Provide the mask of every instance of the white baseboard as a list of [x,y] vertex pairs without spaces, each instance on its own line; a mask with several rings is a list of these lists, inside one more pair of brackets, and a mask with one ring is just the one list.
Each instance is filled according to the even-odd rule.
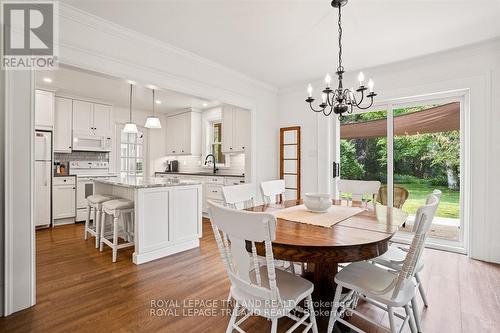
[[145,253],[138,254],[134,252],[133,257],[133,262],[138,265],[154,260],[158,259],[174,254],[195,248],[199,247],[199,239],[195,239],[172,245],[163,248]]

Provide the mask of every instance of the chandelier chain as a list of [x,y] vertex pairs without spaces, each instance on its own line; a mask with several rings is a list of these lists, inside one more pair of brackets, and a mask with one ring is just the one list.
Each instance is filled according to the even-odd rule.
[[341,15],[341,6],[339,6],[338,24],[339,40],[338,38],[339,46],[339,62],[338,71],[343,71],[342,60],[342,34]]

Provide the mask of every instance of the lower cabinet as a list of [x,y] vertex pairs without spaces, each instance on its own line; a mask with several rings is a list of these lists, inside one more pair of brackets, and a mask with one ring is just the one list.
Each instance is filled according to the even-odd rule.
[[[76,215],[76,186],[75,177],[56,177],[53,181],[53,190],[52,207],[53,213],[54,225],[72,223],[74,222],[74,218]],[[62,221],[57,221],[61,219],[66,219]]]
[[211,201],[221,205],[225,204],[222,192],[222,186],[238,185],[246,183],[244,177],[224,176],[219,175],[211,176],[207,176],[176,174],[175,175],[162,173],[157,173],[155,177],[184,180],[192,180],[200,182],[202,185],[203,190],[202,211],[207,214],[207,201]]

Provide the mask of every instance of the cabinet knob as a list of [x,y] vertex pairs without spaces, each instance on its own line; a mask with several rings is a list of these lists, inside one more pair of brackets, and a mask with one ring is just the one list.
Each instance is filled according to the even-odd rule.
[[172,153],[175,153],[175,151],[172,151]]
[[234,148],[230,147],[230,151],[231,150]]
[[245,148],[243,145],[242,147],[243,151]]

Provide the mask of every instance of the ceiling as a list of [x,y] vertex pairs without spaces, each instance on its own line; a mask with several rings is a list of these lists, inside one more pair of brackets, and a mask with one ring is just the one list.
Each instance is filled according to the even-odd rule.
[[[37,71],[36,80],[36,84],[37,88],[43,88],[51,90],[61,95],[67,95],[72,96],[110,103],[116,106],[127,108],[129,107],[129,83],[125,80],[112,77],[101,74],[65,66],[60,66],[58,70],[42,71]],[[155,104],[155,110],[160,113],[168,113],[191,107],[202,110],[220,105],[219,101],[211,101],[168,90],[160,89],[155,92],[155,100],[161,101],[161,104]],[[133,109],[148,111],[152,110],[152,90],[147,87],[135,84],[133,92]],[[49,78],[52,82],[48,83],[43,80]]]
[[[335,72],[337,58],[337,13],[330,5],[330,0],[259,0],[245,1],[223,0],[186,0],[168,1],[106,0],[62,0],[69,4],[100,17],[194,53],[277,87],[284,87],[321,77],[327,72]],[[351,0],[343,10],[344,46],[344,65],[347,70],[355,70],[399,61],[466,45],[500,36],[500,0],[457,1],[449,0]]]

